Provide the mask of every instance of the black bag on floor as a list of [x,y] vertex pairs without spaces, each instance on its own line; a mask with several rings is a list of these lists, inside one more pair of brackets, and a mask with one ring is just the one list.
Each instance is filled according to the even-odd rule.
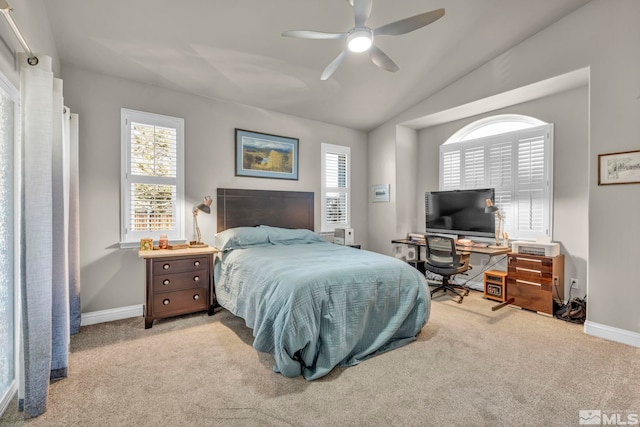
[[581,324],[585,322],[586,318],[586,297],[582,298],[574,297],[566,304],[559,308],[555,314],[555,317],[568,322]]

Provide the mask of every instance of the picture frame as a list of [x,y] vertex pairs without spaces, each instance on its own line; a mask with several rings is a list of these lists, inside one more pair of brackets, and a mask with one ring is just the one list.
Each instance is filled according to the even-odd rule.
[[598,155],[598,185],[605,185],[628,184],[640,183],[640,150],[603,154]]
[[299,139],[294,138],[257,132],[235,128],[235,176],[294,180],[298,180]]
[[372,185],[372,202],[390,202],[390,184],[380,184],[378,185]]

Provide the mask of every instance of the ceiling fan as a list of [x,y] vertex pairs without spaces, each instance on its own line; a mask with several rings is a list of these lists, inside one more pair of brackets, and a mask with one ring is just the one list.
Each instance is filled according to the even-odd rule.
[[370,58],[374,64],[385,70],[393,72],[398,71],[399,67],[379,48],[373,44],[374,37],[385,35],[400,35],[408,33],[430,24],[446,14],[443,8],[424,13],[390,23],[374,29],[366,26],[366,22],[370,15],[372,7],[372,0],[346,0],[354,7],[355,25],[351,30],[341,33],[329,33],[310,30],[291,30],[283,32],[281,36],[308,39],[346,39],[347,43],[343,50],[324,70],[321,75],[321,80],[326,80],[334,73],[349,51],[358,53],[368,51]]

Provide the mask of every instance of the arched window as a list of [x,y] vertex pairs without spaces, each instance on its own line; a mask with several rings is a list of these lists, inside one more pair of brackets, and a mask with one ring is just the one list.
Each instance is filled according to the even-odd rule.
[[439,190],[448,190],[482,188],[495,188],[495,202],[503,217],[502,231],[506,231],[510,239],[534,239],[540,236],[551,237],[552,225],[552,177],[553,125],[528,116],[516,115],[498,115],[479,120],[464,127],[451,136],[440,148]]

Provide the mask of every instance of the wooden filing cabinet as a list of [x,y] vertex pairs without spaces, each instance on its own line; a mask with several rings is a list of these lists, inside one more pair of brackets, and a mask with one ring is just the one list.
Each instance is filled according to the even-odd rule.
[[209,315],[213,314],[215,299],[212,274],[213,268],[213,254],[218,251],[212,247],[187,249],[169,250],[140,251],[138,256],[145,258],[146,278],[146,301],[144,313],[145,321],[145,329],[151,328],[155,319],[171,317],[183,314],[207,310]]
[[502,302],[506,301],[507,283],[507,271],[489,270],[484,272],[484,298]]
[[540,256],[516,253],[508,254],[507,300],[513,299],[511,304],[523,308],[553,315],[556,308],[554,300],[562,304],[564,298],[564,254],[553,257]]

